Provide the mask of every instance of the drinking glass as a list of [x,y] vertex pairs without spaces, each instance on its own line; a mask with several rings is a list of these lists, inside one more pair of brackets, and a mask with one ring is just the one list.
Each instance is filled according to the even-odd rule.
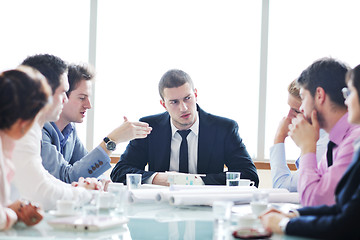
[[113,194],[113,205],[112,207],[114,208],[113,212],[117,214],[121,214],[124,213],[128,197],[128,192],[127,187],[120,183],[109,183],[108,190],[108,192]]
[[98,201],[100,193],[100,191],[96,190],[89,190],[89,191],[91,194],[91,200],[87,203],[82,206],[82,209],[83,215],[88,216],[95,216],[99,214],[99,210]]
[[141,184],[141,179],[142,175],[140,174],[126,174],[126,183],[128,187],[129,190],[136,189],[140,188]]
[[226,186],[239,186],[240,176],[240,172],[226,172]]
[[214,201],[212,207],[214,219],[217,221],[226,222],[224,221],[229,221],[231,216],[231,211],[233,204],[233,202],[229,201]]
[[264,191],[257,191],[253,193],[253,194],[251,203],[250,203],[253,214],[257,215],[258,216],[266,210],[268,206],[269,200],[269,193]]

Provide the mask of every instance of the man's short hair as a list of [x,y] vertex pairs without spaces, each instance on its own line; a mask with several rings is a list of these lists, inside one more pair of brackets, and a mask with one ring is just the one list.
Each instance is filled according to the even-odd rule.
[[54,94],[57,88],[59,87],[60,83],[60,76],[65,73],[66,73],[67,69],[67,64],[60,58],[56,56],[48,54],[40,54],[32,56],[26,58],[22,63],[22,65],[24,65],[32,67],[36,69],[44,75],[48,82],[52,90],[53,94]]
[[93,69],[90,65],[84,64],[70,64],[68,67],[68,73],[69,89],[67,93],[67,96],[69,96],[72,91],[76,89],[79,82],[83,80],[90,81],[94,78],[95,74]]
[[163,97],[164,89],[167,88],[174,88],[179,87],[185,84],[185,83],[189,83],[190,87],[194,90],[194,86],[192,80],[189,75],[185,72],[181,70],[176,69],[172,69],[172,70],[167,71],[162,77],[159,83],[159,93],[162,99],[164,100],[164,95]]
[[317,87],[323,88],[325,92],[330,98],[333,103],[341,107],[345,107],[344,100],[341,92],[342,88],[346,86],[345,80],[345,76],[349,68],[346,64],[332,58],[323,58],[316,61],[303,71],[300,76],[297,80],[297,84],[301,87],[308,90],[314,98]]

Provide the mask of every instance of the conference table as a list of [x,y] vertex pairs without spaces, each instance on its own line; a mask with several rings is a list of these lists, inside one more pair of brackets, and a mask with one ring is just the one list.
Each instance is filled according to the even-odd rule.
[[[103,240],[107,239],[116,240],[139,239],[169,239],[173,240],[178,239],[234,239],[231,234],[238,226],[237,219],[237,213],[250,211],[250,204],[234,205],[232,215],[231,222],[225,227],[215,221],[213,215],[211,206],[172,206],[168,204],[160,203],[137,203],[135,204],[127,204],[126,210],[122,215],[130,220],[120,227],[97,231],[58,230],[51,227],[47,222],[55,217],[46,212],[42,222],[32,227],[27,227],[21,223],[16,224],[12,229],[4,232],[0,232],[0,239],[79,239],[99,239]],[[293,237],[284,235],[273,235],[270,239],[280,239],[295,240],[304,238]],[[108,210],[99,212],[99,214],[109,214]]]

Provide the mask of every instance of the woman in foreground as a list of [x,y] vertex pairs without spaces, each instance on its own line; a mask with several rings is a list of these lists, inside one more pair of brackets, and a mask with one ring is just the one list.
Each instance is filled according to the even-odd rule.
[[15,140],[22,138],[32,126],[39,111],[47,104],[49,95],[51,94],[51,90],[43,76],[38,72],[30,68],[24,68],[21,70],[11,70],[0,73],[0,231],[9,229],[16,221],[21,221],[30,226],[36,224],[42,220],[42,215],[38,207],[28,202],[19,200],[12,203],[10,201],[10,182],[13,178],[15,169],[11,160],[13,150],[16,144]]

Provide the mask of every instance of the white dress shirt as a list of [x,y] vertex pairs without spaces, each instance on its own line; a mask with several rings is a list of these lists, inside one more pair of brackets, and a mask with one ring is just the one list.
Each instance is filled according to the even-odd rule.
[[[192,131],[187,135],[188,147],[188,153],[189,173],[193,174],[197,174],[198,143],[199,125],[199,116],[197,111],[197,118],[194,124],[189,128]],[[179,172],[179,165],[180,147],[182,140],[182,136],[176,131],[180,130],[175,127],[170,118],[170,122],[172,133],[171,146],[169,171]],[[156,173],[146,180],[146,183],[151,184],[153,180],[157,173]],[[200,177],[196,179],[197,185],[204,185],[204,183]]]
[[62,199],[72,199],[78,202],[88,202],[91,198],[91,193],[84,188],[80,187],[73,187],[70,185],[57,179],[53,176],[43,167],[40,152],[41,151],[42,127],[36,122],[25,136],[17,142],[13,154],[13,161],[16,170],[13,182],[13,190],[17,189],[17,195],[12,193],[12,199],[18,199],[19,195],[25,199],[39,203],[44,210],[55,209],[57,200]]
[[9,229],[17,220],[17,216],[15,212],[11,209],[7,207],[11,202],[10,199],[10,181],[12,180],[14,172],[14,168],[12,163],[10,159],[12,151],[14,147],[14,141],[2,131],[0,129],[0,231]]
[[[193,125],[189,128],[192,131],[188,134],[187,138],[188,146],[188,159],[189,173],[196,174],[197,172],[197,167],[198,145],[199,122],[199,117],[197,113],[197,119]],[[169,171],[174,171],[179,172],[179,165],[180,147],[182,140],[182,139],[181,135],[177,132],[179,129],[177,129],[174,125],[170,119],[171,128],[172,132],[171,147],[170,160],[170,164]]]

